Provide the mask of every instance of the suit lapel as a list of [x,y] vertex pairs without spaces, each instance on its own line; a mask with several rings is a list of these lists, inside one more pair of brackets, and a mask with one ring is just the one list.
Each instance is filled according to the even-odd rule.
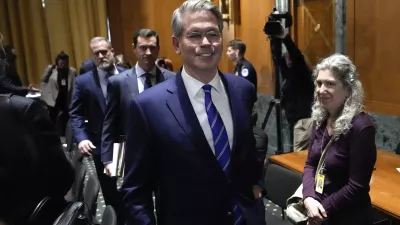
[[135,67],[132,67],[130,73],[126,75],[125,79],[125,83],[132,96],[137,95],[139,93],[137,79],[137,75],[135,69]]
[[171,84],[167,91],[171,93],[171,96],[167,100],[167,105],[173,114],[175,118],[188,137],[191,141],[195,150],[202,156],[207,165],[213,168],[220,173],[221,176],[226,177],[210,147],[207,141],[203,131],[194,110],[183,82],[181,75],[181,71],[178,72],[175,78],[175,82]]
[[96,97],[97,98],[101,108],[104,113],[106,110],[106,103],[101,87],[99,77],[97,70],[97,68],[94,68],[92,71],[92,75],[93,79],[92,88]]
[[238,136],[238,134],[241,128],[240,127],[240,123],[241,119],[240,114],[246,108],[241,105],[241,101],[240,100],[237,96],[235,90],[235,83],[234,79],[230,79],[228,76],[223,74],[224,73],[219,72],[221,78],[224,84],[228,96],[231,112],[234,131],[233,129],[233,143],[231,147],[233,153],[236,148]]
[[156,66],[156,84],[163,82],[165,79],[164,74],[162,73],[165,73]]

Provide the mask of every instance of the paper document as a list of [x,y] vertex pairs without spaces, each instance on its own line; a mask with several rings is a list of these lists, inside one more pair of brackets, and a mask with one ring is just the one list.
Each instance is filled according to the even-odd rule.
[[397,171],[400,172],[400,168],[397,168]]
[[[127,143],[123,142],[121,143],[114,143],[113,148],[113,160],[111,163],[110,168],[111,176],[114,177],[123,177],[124,173],[124,169],[125,163],[124,159],[125,155],[124,156],[126,144]],[[104,173],[106,173],[106,170],[104,170]]]
[[25,96],[28,98],[37,98],[41,97],[41,93],[39,92],[30,92]]

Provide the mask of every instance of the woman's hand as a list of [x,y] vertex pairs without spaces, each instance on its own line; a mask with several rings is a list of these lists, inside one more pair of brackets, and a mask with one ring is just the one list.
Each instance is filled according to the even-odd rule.
[[322,223],[327,216],[325,209],[323,207],[318,201],[311,197],[306,197],[308,198],[304,199],[304,204],[308,212],[308,220],[307,225],[318,225],[322,224]]

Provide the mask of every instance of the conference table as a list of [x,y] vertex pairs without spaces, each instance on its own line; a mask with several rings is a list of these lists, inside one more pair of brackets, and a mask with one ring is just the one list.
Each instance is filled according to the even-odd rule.
[[[375,166],[376,170],[373,171],[370,186],[370,195],[373,206],[377,209],[400,220],[400,155],[399,155],[381,150],[377,150],[377,160]],[[269,161],[287,168],[296,172],[303,173],[304,167],[308,152],[306,149],[305,151],[286,153],[269,157]]]

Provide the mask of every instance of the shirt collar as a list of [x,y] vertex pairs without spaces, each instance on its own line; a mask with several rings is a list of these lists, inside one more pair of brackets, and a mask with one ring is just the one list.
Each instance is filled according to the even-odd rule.
[[[194,98],[199,91],[205,84],[189,75],[183,66],[181,74],[182,74],[182,78],[183,80],[189,96],[190,98]],[[218,94],[222,94],[224,89],[222,85],[222,81],[218,73],[215,76],[208,84],[212,86],[214,90],[216,90]]]
[[[137,76],[138,77],[140,77],[147,73],[147,72],[144,71],[138,64],[139,63],[136,63],[135,68]],[[154,76],[156,76],[156,66],[154,66],[154,67],[149,73],[153,75]]]
[[[105,76],[110,72],[99,68],[98,66],[97,68],[98,74],[101,76]],[[114,70],[113,68],[112,74],[119,74],[119,72],[116,66],[114,64]]]

